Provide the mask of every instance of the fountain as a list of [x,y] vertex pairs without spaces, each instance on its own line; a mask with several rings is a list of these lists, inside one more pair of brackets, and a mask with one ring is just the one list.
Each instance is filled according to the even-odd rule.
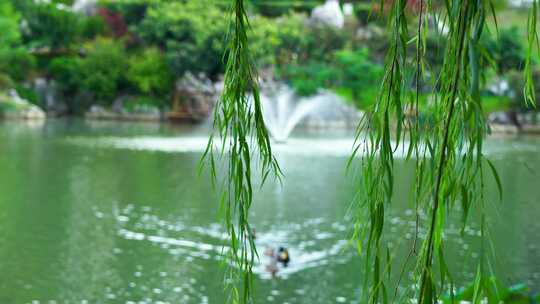
[[342,98],[331,92],[326,90],[321,90],[313,96],[307,97],[298,97],[291,88],[284,84],[274,83],[262,85],[260,95],[262,106],[263,114],[266,126],[274,140],[279,143],[285,142],[295,127],[305,119],[317,122],[327,127],[337,127],[336,121],[340,123],[340,127],[346,126],[348,120],[355,120],[355,115],[352,119],[350,113],[357,114],[358,112],[351,107],[345,104]]
[[261,91],[261,101],[265,123],[271,135],[276,142],[285,142],[296,125],[308,114],[316,109],[321,105],[323,100],[319,98],[315,99],[303,98],[299,99],[294,93],[292,89],[285,85],[276,85]]

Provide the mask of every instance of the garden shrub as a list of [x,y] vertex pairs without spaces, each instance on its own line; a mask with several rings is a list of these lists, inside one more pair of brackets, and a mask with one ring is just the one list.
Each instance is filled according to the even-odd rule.
[[124,101],[123,108],[126,111],[130,113],[152,113],[161,108],[165,105],[168,100],[164,100],[163,98],[147,96],[133,96],[128,98]]
[[[129,58],[128,62],[127,79],[140,93],[158,97],[164,97],[171,90],[172,82],[172,76],[170,72],[165,59],[161,53],[157,48],[149,48],[140,53]],[[161,105],[165,100],[164,98],[158,99],[160,103],[156,105]]]
[[145,17],[136,29],[137,34],[148,44],[157,46],[165,50],[167,60],[172,71],[176,77],[180,77],[187,71],[194,73],[202,72],[209,76],[214,78],[224,71],[223,52],[228,25],[227,15],[223,13],[225,8],[218,5],[208,3],[204,1],[191,1],[187,2],[173,2],[157,5],[148,9]]
[[251,0],[250,3],[256,12],[264,16],[272,17],[276,17],[284,15],[292,11],[305,12],[310,12],[315,6],[325,3],[321,0],[313,1],[301,1],[279,0],[275,1],[261,0]]
[[354,51],[344,50],[337,52],[335,56],[336,63],[335,72],[337,80],[336,86],[339,87],[347,88],[351,91],[353,99],[357,105],[361,104],[363,98],[373,98],[372,94],[367,94],[363,96],[363,92],[367,92],[374,87],[376,91],[382,80],[383,70],[382,66],[379,65],[372,62],[369,57],[369,52],[367,48],[363,48]]
[[317,93],[318,89],[331,87],[333,83],[335,70],[330,66],[324,63],[318,62],[310,62],[303,65],[292,65],[284,67],[281,72],[281,76],[288,80],[289,83],[298,95],[303,96],[309,96]]
[[365,48],[355,50],[342,50],[335,53],[332,61],[326,62],[311,62],[301,65],[290,65],[281,69],[281,76],[288,80],[291,85],[299,95],[304,96],[315,94],[319,88],[333,89],[340,95],[351,101],[358,107],[364,108],[369,106],[375,101],[377,88],[382,78],[383,71],[382,66],[372,61],[369,57],[369,51]]
[[0,29],[2,29],[2,33],[0,36],[0,71],[8,75],[12,80],[19,81],[26,79],[27,75],[32,71],[35,66],[35,59],[22,45],[21,33],[19,29],[20,16],[9,2],[0,3]]
[[95,96],[97,102],[109,106],[121,90],[126,88],[126,83],[125,74],[128,66],[125,52],[122,43],[105,38],[99,38],[85,46],[86,57],[81,59],[79,65],[80,70],[79,79],[81,88],[91,93]]
[[14,48],[0,48],[0,71],[1,71],[9,75],[13,80],[18,81],[22,81],[26,79],[36,66],[36,60],[34,56],[30,54],[27,50],[21,47],[16,47]]
[[504,28],[499,31],[497,37],[493,34],[484,36],[486,37],[482,41],[482,45],[484,46],[486,51],[490,56],[494,63],[499,73],[505,73],[514,69],[521,70],[524,68],[525,56],[525,43],[524,37],[516,26],[509,28]]
[[81,16],[67,9],[62,9],[53,3],[40,2],[33,5],[28,5],[22,13],[26,22],[26,29],[24,33],[24,39],[27,44],[34,48],[41,48],[45,47],[53,49],[62,47],[66,47],[78,40],[82,31]]
[[13,88],[15,84],[9,75],[1,73],[0,74],[0,91],[5,91],[10,89]]

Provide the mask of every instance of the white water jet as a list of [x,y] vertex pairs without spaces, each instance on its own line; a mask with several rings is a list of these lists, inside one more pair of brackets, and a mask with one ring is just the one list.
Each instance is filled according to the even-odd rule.
[[298,98],[294,93],[292,89],[285,85],[277,85],[261,92],[260,96],[265,124],[274,140],[278,142],[285,142],[296,125],[305,117],[322,106],[326,99],[319,95],[309,98]]

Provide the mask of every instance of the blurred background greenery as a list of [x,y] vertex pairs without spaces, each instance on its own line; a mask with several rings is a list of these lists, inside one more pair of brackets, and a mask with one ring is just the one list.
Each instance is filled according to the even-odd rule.
[[[223,52],[229,27],[227,1],[110,0],[90,1],[92,5],[82,6],[73,0],[7,0],[0,3],[0,27],[3,33],[0,39],[0,91],[15,89],[19,96],[47,110],[55,110],[61,114],[83,114],[93,103],[110,108],[119,96],[128,95],[122,106],[127,109],[140,105],[148,105],[163,109],[171,107],[176,81],[188,73],[204,76],[213,81],[219,81],[224,69]],[[310,11],[325,1],[274,1],[250,0],[249,5],[252,32],[250,38],[253,58],[263,72],[288,83],[300,95],[311,95],[321,88],[333,90],[360,109],[368,109],[374,102],[382,74],[388,33],[385,27],[385,15],[368,1],[341,1],[345,18],[344,27],[316,26],[310,23]],[[498,1],[496,5],[498,23],[492,21],[482,39],[484,59],[482,63],[488,71],[483,83],[483,93],[486,113],[520,107],[523,81],[521,70],[524,64],[526,7]],[[422,100],[427,100],[433,89],[434,77],[442,63],[445,38],[443,25],[433,22],[443,30],[430,32],[427,43],[426,79],[422,81]],[[55,107],[51,108],[36,90],[35,79],[44,79],[55,84]],[[415,60],[414,41],[411,42],[410,60]],[[410,12],[411,19],[417,14],[412,0]],[[429,106],[425,102],[421,111],[428,111]],[[540,77],[537,66],[534,78]],[[416,22],[411,22],[412,32]]]

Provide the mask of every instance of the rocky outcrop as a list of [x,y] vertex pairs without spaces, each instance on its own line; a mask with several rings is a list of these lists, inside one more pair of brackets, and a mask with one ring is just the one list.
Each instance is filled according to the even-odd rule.
[[311,99],[318,98],[324,100],[319,110],[309,113],[299,125],[306,128],[317,129],[317,128],[324,129],[354,129],[358,124],[364,114],[364,113],[345,101],[342,97],[330,91],[322,90]]
[[218,91],[210,79],[201,74],[196,76],[188,72],[180,79],[176,82],[171,111],[167,113],[167,117],[172,120],[183,121],[200,121],[206,119],[211,113],[217,99]]
[[44,120],[46,116],[45,112],[37,106],[23,99],[19,96],[15,90],[12,90],[5,94],[0,93],[0,111],[3,118],[10,119],[37,120]]

